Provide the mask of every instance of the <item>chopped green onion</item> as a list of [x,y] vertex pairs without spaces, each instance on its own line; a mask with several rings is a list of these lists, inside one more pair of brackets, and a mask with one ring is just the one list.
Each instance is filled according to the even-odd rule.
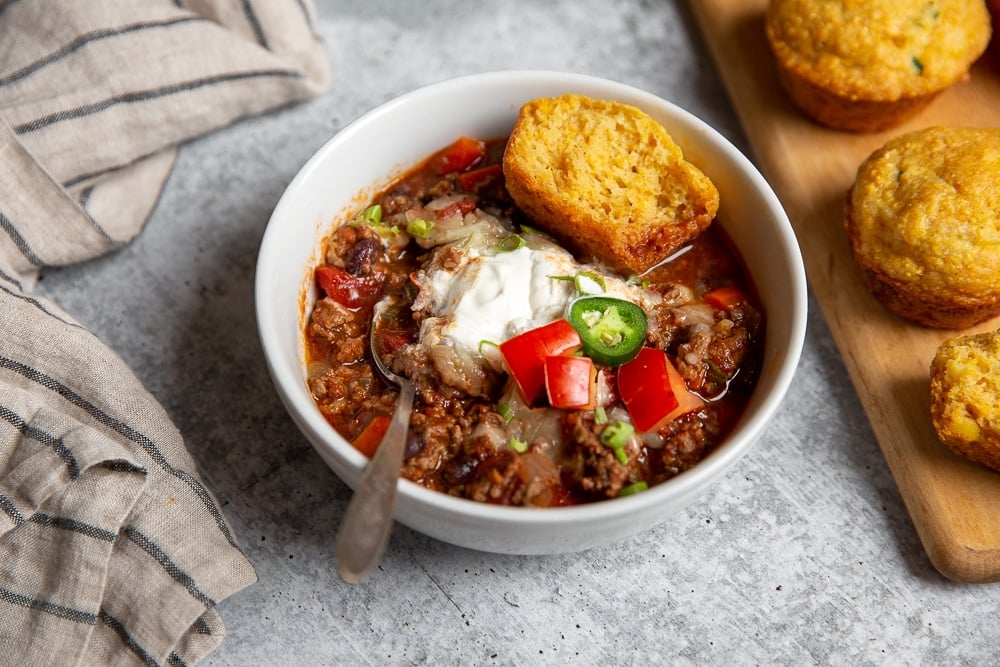
[[922,74],[924,67],[922,62],[915,56],[910,59],[914,68],[918,74]]
[[600,424],[606,424],[608,421],[608,417],[606,411],[604,407],[600,405],[595,407],[594,412],[595,423]]
[[514,413],[510,406],[506,403],[499,403],[497,407],[498,412],[503,420],[505,424],[510,422],[514,418]]
[[603,294],[606,288],[604,279],[598,274],[588,271],[581,271],[575,275],[574,282],[577,290],[580,295],[590,295]]
[[632,286],[637,286],[644,289],[648,288],[650,284],[649,280],[636,275],[632,275],[626,279],[626,284]]
[[384,224],[373,224],[371,225],[374,231],[382,237],[387,237],[399,234],[399,230],[398,226],[394,225],[388,227]]
[[616,449],[624,447],[635,430],[632,424],[620,420],[616,420],[607,426],[602,432],[600,438],[602,443],[607,446]]
[[576,279],[572,276],[564,275],[548,275],[547,277],[554,280],[563,281],[573,281]]
[[711,360],[706,358],[705,362],[708,367],[708,372],[707,374],[709,378],[718,384],[724,384],[730,380],[729,376],[719,368],[720,367]]
[[505,237],[498,242],[497,249],[501,252],[509,252],[514,251],[525,246],[526,242],[522,237],[517,234],[512,234]]
[[500,373],[504,371],[503,359],[498,344],[485,338],[478,343],[478,350],[480,354],[489,366],[491,370]]
[[533,227],[522,223],[519,226],[522,232],[533,234],[545,237],[549,237],[549,235],[544,232]]
[[527,443],[513,436],[510,441],[511,447],[518,453],[523,453],[527,451],[528,447]]
[[365,209],[360,215],[360,218],[373,225],[377,225],[381,223],[382,217],[382,208],[380,204],[374,204]]
[[407,224],[406,231],[411,235],[418,238],[427,238],[435,225],[434,221],[421,218],[417,218]]
[[632,495],[639,493],[648,489],[648,484],[644,481],[639,481],[621,489],[617,497],[623,497]]
[[627,422],[617,420],[605,427],[600,436],[600,440],[604,445],[613,449],[617,459],[622,465],[628,464],[628,458],[624,448],[627,443],[634,432],[634,426]]

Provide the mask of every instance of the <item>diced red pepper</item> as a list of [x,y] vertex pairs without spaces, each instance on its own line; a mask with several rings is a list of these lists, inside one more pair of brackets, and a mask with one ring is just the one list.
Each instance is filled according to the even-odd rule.
[[619,394],[628,411],[637,430],[643,432],[655,430],[665,421],[666,416],[679,404],[672,389],[666,367],[668,361],[664,352],[653,348],[643,347],[635,359],[619,367],[618,372],[618,386]]
[[325,294],[347,308],[355,309],[367,304],[371,304],[380,299],[384,277],[381,273],[364,276],[355,276],[340,268],[330,265],[320,265],[315,268],[315,279]]
[[384,435],[388,428],[390,421],[389,417],[380,415],[374,417],[355,439],[353,440],[352,444],[356,449],[369,458],[372,457],[378,448]]
[[430,165],[437,175],[441,175],[453,172],[464,171],[484,159],[486,155],[486,146],[483,141],[469,137],[463,136],[431,158]]
[[681,415],[701,407],[705,403],[699,396],[689,391],[680,374],[663,351],[644,346],[636,358],[618,368],[618,392],[637,430],[641,432],[658,431]]
[[742,291],[734,287],[722,287],[705,293],[702,298],[705,302],[721,310],[728,310],[746,301],[746,296]]
[[644,347],[633,361],[626,363],[618,369],[618,388],[619,394],[628,411],[637,430],[641,432],[658,431],[678,416],[701,407],[704,403],[702,399],[688,390],[682,378],[662,350]]
[[558,355],[547,357],[544,362],[545,386],[550,405],[555,408],[579,410],[590,409],[596,407],[596,369],[592,360],[585,356]]
[[457,214],[465,215],[475,210],[477,205],[474,199],[463,199],[453,202],[436,212],[436,219],[443,220]]
[[515,381],[527,405],[534,405],[541,397],[545,388],[545,375],[544,366],[546,358],[579,350],[582,344],[579,334],[566,320],[560,319],[520,334],[498,345],[506,368]]
[[378,336],[380,340],[379,348],[383,355],[391,354],[403,346],[414,342],[417,333],[411,328],[397,322],[386,322],[384,319],[378,331]]
[[492,164],[460,174],[458,178],[458,182],[460,187],[464,192],[473,193],[483,187],[499,180],[502,173],[502,168],[501,164]]
[[671,387],[678,404],[666,417],[664,421],[665,424],[682,415],[692,411],[698,410],[704,406],[705,402],[702,398],[688,389],[681,374],[671,362],[668,358],[666,362],[666,367]]

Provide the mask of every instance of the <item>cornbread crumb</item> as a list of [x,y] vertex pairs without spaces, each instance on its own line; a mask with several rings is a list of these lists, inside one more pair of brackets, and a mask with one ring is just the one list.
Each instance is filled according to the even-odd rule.
[[946,341],[939,347],[931,365],[930,385],[931,395],[931,416],[935,430],[943,443],[960,455],[994,469],[1000,470],[1000,330],[976,335],[959,336]]
[[846,226],[851,249],[865,285],[889,309],[903,317],[931,327],[963,329],[1000,313],[1000,129],[934,127],[898,136],[874,152],[861,165],[847,199]]
[[968,77],[969,68],[985,51],[992,32],[990,14],[981,0],[771,0],[765,19],[765,32],[777,63],[780,81],[794,103],[817,122],[835,128],[864,132],[888,129],[908,119],[926,106],[937,93]]
[[516,203],[542,228],[579,254],[604,262],[618,271],[640,273],[660,262],[708,227],[718,212],[719,192],[705,174],[685,160],[681,150],[662,126],[639,109],[626,104],[569,94],[557,97],[536,99],[522,106],[502,159],[507,188]]

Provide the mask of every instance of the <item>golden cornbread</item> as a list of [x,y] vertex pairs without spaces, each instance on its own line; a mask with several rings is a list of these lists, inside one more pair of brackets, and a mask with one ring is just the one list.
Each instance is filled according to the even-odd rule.
[[817,122],[835,128],[863,132],[888,129],[911,117],[929,103],[937,93],[966,78],[971,65],[982,55],[991,37],[991,19],[984,0],[771,0],[766,14],[765,32],[778,66],[779,80],[795,104]]
[[516,203],[545,230],[579,254],[600,260],[618,271],[641,273],[670,255],[709,226],[718,211],[719,197],[716,187],[698,168],[684,160],[681,150],[661,125],[634,106],[570,94],[552,98],[540,98],[524,104],[507,144],[503,165],[507,188]]
[[941,441],[959,455],[1000,471],[1000,331],[952,338],[939,347],[932,362],[930,374],[931,414],[933,425]]
[[931,327],[963,329],[1000,313],[1000,129],[932,127],[896,137],[871,154],[861,165],[847,199],[846,226],[852,252],[866,286],[888,308],[903,317]]

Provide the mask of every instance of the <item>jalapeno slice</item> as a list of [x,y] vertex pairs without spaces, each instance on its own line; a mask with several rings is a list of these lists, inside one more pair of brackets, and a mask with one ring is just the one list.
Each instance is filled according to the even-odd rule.
[[568,308],[567,319],[580,336],[584,353],[599,364],[615,367],[634,359],[643,345],[647,328],[646,315],[640,307],[628,301],[608,296],[582,296],[572,301]]

